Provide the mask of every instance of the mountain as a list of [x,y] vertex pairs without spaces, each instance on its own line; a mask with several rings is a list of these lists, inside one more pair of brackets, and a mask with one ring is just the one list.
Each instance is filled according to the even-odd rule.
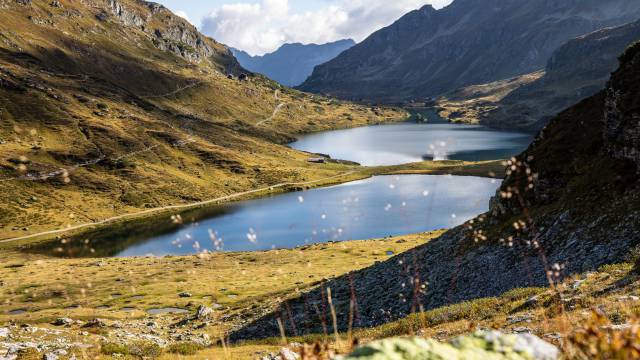
[[505,128],[516,128],[537,131],[547,124],[551,118],[567,107],[602,90],[611,74],[617,68],[617,57],[631,44],[640,40],[640,21],[618,27],[603,29],[570,41],[555,52],[547,64],[545,76],[514,91],[498,102],[497,109],[482,116],[481,122],[492,127]]
[[298,43],[284,45],[274,52],[261,56],[252,56],[243,51],[235,49],[231,49],[241,65],[245,68],[251,71],[262,74],[284,85],[292,87],[302,84],[311,74],[313,70],[316,66],[324,63],[334,58],[344,51],[355,45],[354,41],[350,39],[319,45],[313,44],[305,45]]
[[618,63],[617,58],[629,45],[640,39],[640,20],[622,26],[603,29],[571,40],[554,52],[547,64],[545,70],[509,79],[481,85],[474,85],[453,91],[438,98],[435,105],[439,110],[440,115],[453,122],[480,123],[494,128],[517,129],[528,131],[538,131],[547,124],[550,119],[567,107],[602,90]]
[[233,339],[261,338],[281,334],[277,322],[281,323],[286,334],[320,333],[331,328],[332,319],[327,314],[329,305],[334,305],[338,328],[346,331],[351,318],[355,327],[377,326],[408,315],[420,309],[429,309],[473,299],[497,296],[516,288],[546,286],[573,275],[594,270],[603,265],[627,261],[640,245],[640,103],[640,42],[626,51],[620,59],[620,66],[606,85],[606,89],[566,110],[553,119],[525,152],[508,162],[505,181],[491,202],[490,212],[449,231],[424,245],[366,269],[320,283],[318,287],[282,303],[277,310],[250,323],[235,333]]
[[410,12],[390,26],[380,30],[333,60],[317,67],[311,77],[299,87],[305,91],[330,94],[347,99],[361,99],[373,102],[400,102],[437,96],[462,87],[505,79],[533,72],[543,68],[554,51],[571,39],[606,27],[622,25],[640,18],[640,2],[633,0],[565,0],[457,0],[439,11],[428,5],[418,10]]
[[315,177],[318,170],[307,163],[308,156],[280,144],[291,141],[296,133],[379,122],[400,114],[389,110],[367,108],[286,89],[262,76],[241,77],[245,71],[225,46],[201,34],[189,23],[158,4],[136,0],[1,0],[0,5],[0,228],[1,238],[14,237],[88,222],[165,205],[189,203],[287,181],[301,181]]

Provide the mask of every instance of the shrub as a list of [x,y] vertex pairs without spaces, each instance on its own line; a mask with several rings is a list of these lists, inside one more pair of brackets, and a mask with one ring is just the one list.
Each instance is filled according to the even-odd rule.
[[103,344],[101,350],[103,354],[108,355],[121,354],[119,355],[132,356],[142,358],[149,358],[154,359],[160,357],[162,350],[158,344],[150,342],[143,341],[126,344],[110,343]]
[[203,350],[204,348],[202,345],[191,342],[179,342],[181,343],[176,343],[169,346],[166,351],[171,354],[188,355],[195,355],[199,351]]

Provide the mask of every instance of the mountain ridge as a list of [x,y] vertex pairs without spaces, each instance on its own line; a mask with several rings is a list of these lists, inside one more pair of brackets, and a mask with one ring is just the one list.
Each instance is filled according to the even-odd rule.
[[582,2],[574,0],[561,2],[544,0],[525,1],[521,0],[494,0],[488,3],[471,0],[457,0],[439,11],[429,6],[410,12],[391,25],[374,33],[363,41],[331,61],[316,68],[313,75],[298,88],[306,91],[330,94],[346,99],[374,102],[403,102],[436,96],[461,87],[513,77],[542,69],[553,51],[570,39],[609,26],[620,25],[640,18],[640,6],[636,1],[624,0],[604,3],[593,0]]
[[241,50],[230,48],[243,67],[254,72],[260,73],[286,86],[295,86],[299,85],[306,80],[316,66],[321,64],[334,58],[342,52],[355,45],[354,41],[350,39],[346,39],[324,44],[313,44],[291,43],[284,44],[275,51],[261,56],[252,56]]

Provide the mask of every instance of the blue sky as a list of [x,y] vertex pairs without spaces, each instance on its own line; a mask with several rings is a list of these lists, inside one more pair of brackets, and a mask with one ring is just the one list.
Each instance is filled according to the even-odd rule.
[[206,34],[225,44],[244,50],[254,55],[259,55],[276,50],[282,44],[295,42],[319,44],[349,38],[361,41],[373,32],[390,24],[409,11],[417,9],[427,4],[433,4],[437,9],[447,5],[453,0],[156,0],[163,4],[180,16],[185,17]]

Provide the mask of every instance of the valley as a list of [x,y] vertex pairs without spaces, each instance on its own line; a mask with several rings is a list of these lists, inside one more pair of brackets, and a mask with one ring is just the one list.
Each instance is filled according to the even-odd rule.
[[[199,29],[183,10],[179,17],[162,5],[141,0],[0,0],[0,360],[159,359],[362,360],[464,359],[531,360],[640,358],[640,156],[639,116],[640,72],[640,4],[630,0],[595,1],[501,0],[457,0],[439,9],[427,4],[363,38],[319,45],[294,42],[295,19],[311,29],[332,28],[337,39],[347,39],[345,22],[380,11],[372,1],[370,12],[332,4],[332,22],[312,22],[315,9],[291,16],[305,5],[286,1],[224,6],[208,15]],[[235,28],[241,43],[252,44],[248,36],[259,28],[261,42],[279,41],[279,50],[258,58],[203,35],[217,18],[219,31]],[[248,16],[245,24],[221,21],[226,16]],[[289,25],[282,34],[270,26],[283,21]]]

